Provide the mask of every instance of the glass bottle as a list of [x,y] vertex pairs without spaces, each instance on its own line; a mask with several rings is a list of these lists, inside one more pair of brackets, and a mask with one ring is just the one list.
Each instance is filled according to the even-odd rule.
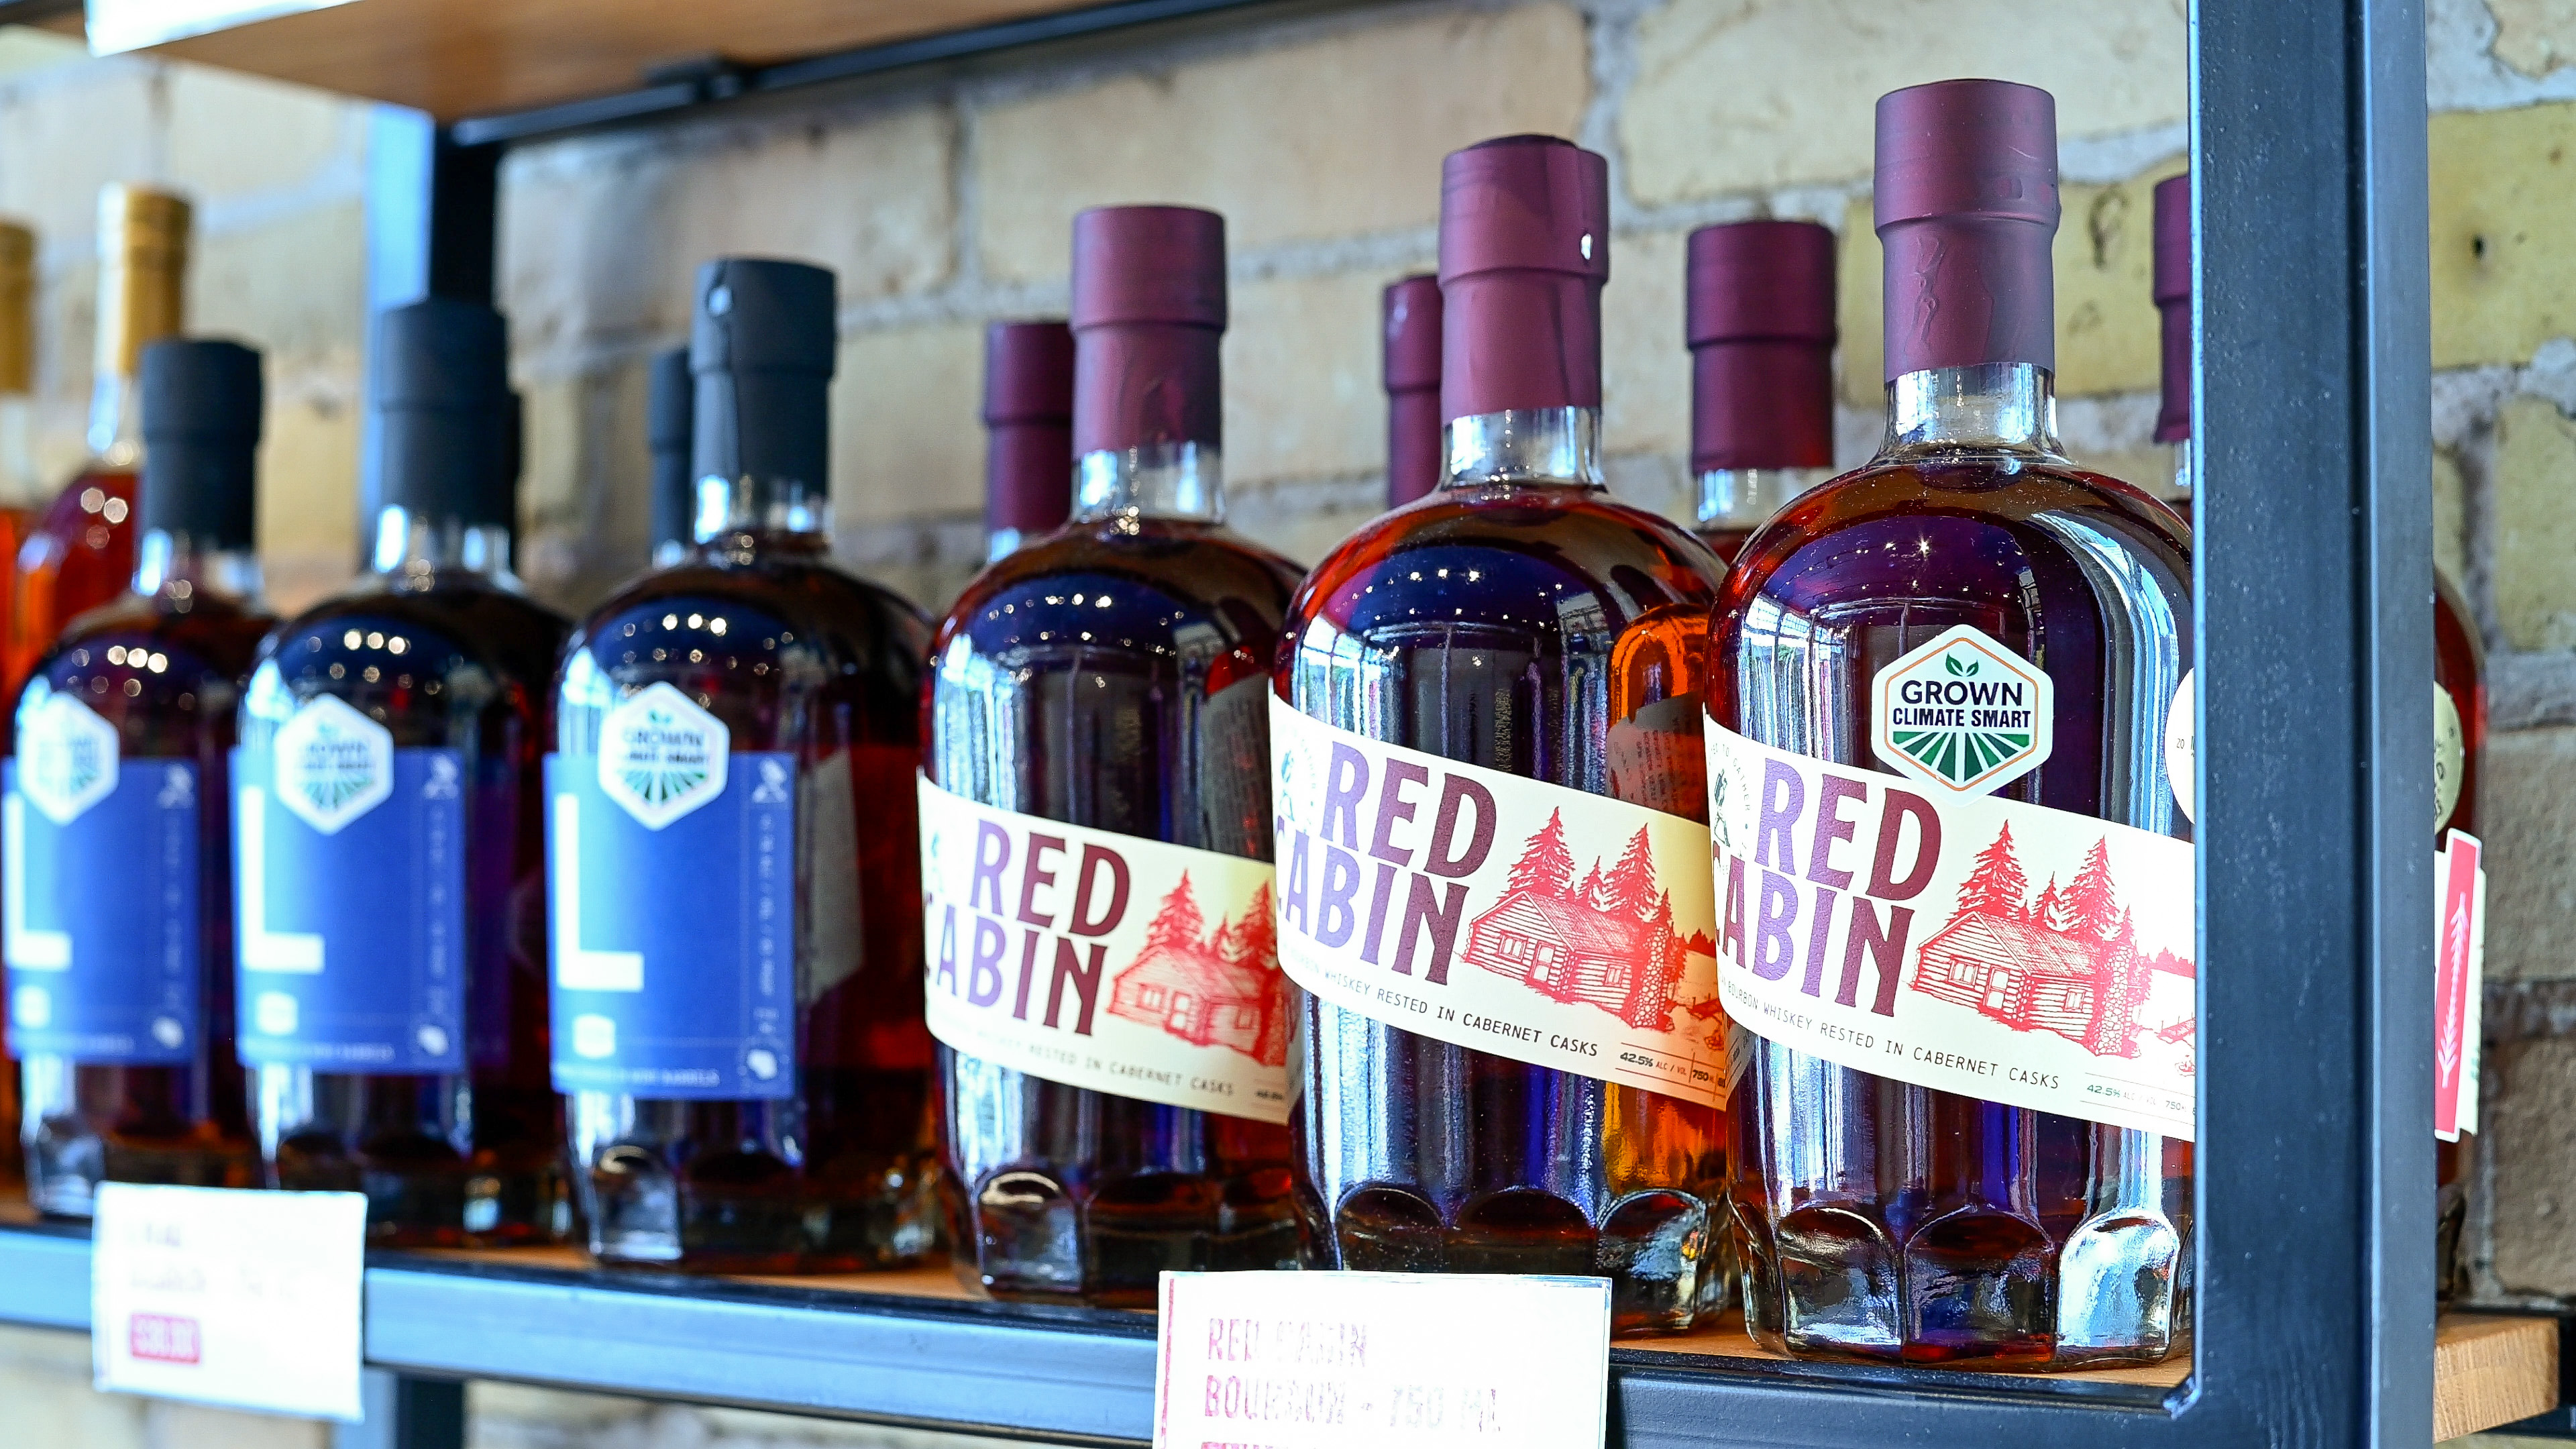
[[5,648],[0,650],[0,682],[14,688],[71,617],[117,596],[135,573],[135,505],[141,449],[137,402],[138,366],[145,345],[183,330],[183,286],[192,216],[189,203],[174,195],[126,184],[110,184],[101,193],[99,223],[99,300],[87,463],[36,518],[18,552]]
[[548,762],[556,1086],[568,1098],[572,1154],[594,1254],[606,1263],[713,1271],[818,1272],[901,1266],[927,1254],[935,1233],[927,1087],[931,1042],[921,1020],[921,920],[913,786],[928,622],[905,601],[828,563],[827,393],[836,358],[834,283],[829,271],[785,261],[720,259],[697,275],[692,346],[698,549],[686,561],[633,582],[592,611],[571,638],[558,679],[558,752]]
[[[2000,82],[1955,81],[1897,91],[1879,102],[1878,230],[1885,241],[1889,429],[1876,459],[1793,502],[1736,562],[1715,614],[1707,699],[1713,723],[1780,750],[1871,772],[1873,679],[1963,625],[2040,668],[2054,687],[2054,751],[1990,796],[2187,839],[2163,766],[2162,723],[2193,644],[2187,526],[2136,488],[2070,467],[2054,438],[2051,240],[2058,219],[2053,103],[2045,91]],[[2188,1330],[2181,1290],[2189,1230],[2191,1144],[2176,1138],[1962,1096],[1860,1071],[1762,1039],[1738,1016],[1734,1227],[1745,1268],[1748,1330],[1766,1346],[1793,1354],[2011,1370],[2162,1359]]]
[[36,240],[30,228],[0,221],[0,698],[13,698],[18,679],[7,671],[6,644],[15,634],[10,622],[16,601],[16,572],[19,553],[30,533],[37,512],[47,500],[35,469],[33,455],[35,357],[33,318],[36,301]]
[[1063,524],[1071,511],[1071,440],[1075,341],[1065,322],[1054,320],[992,323],[987,330],[983,417],[987,430],[986,511],[987,563],[996,562],[1048,535]]
[[[960,1279],[998,1298],[1150,1307],[1161,1270],[1287,1269],[1301,1261],[1283,1118],[1287,1001],[1268,939],[1268,867],[1228,872],[1222,857],[1269,860],[1266,676],[1298,569],[1222,527],[1218,349],[1227,307],[1222,218],[1174,207],[1116,207],[1081,213],[1074,224],[1072,448],[1080,457],[1073,523],[983,571],[940,625],[926,702],[928,783],[1036,831],[1062,821],[1066,876],[1097,840],[1134,862],[1132,915],[1141,923],[1150,907],[1190,920],[1169,960],[1191,964],[1168,1003],[1129,983],[1154,980],[1151,942],[1131,957],[1114,935],[1098,1028],[1061,1037],[1121,1067],[1163,1068],[1160,1083],[1140,1073],[1113,1086],[989,1036],[959,1007],[945,931],[933,951],[931,992],[955,1263]],[[1267,1118],[1213,1110],[1183,1079],[1266,1066],[1274,1076]],[[1232,1049],[1199,1043],[1217,1065],[1167,1044],[1219,1011],[1242,1013],[1246,1029]],[[1158,858],[1129,844],[1140,839],[1189,848]],[[1051,916],[1039,894],[1012,921]],[[1120,1034],[1112,1017],[1168,1026]],[[924,829],[935,836],[949,824],[925,806]],[[1049,950],[1044,929],[1028,935],[1040,960]],[[1184,861],[1176,880],[1155,859]]]
[[1832,352],[1835,340],[1835,238],[1829,229],[1811,222],[1759,220],[1702,227],[1687,238],[1686,334],[1693,361],[1692,468],[1698,482],[1697,534],[1723,561],[1732,561],[1752,534],[1795,497],[1829,477],[1833,442]]
[[648,371],[647,438],[651,470],[651,566],[665,568],[684,559],[695,548],[695,489],[692,471],[694,383],[689,372],[688,349],[680,346],[654,354]]
[[[1598,876],[1633,841],[1596,837],[1566,842],[1553,819],[1597,796],[1624,803],[1622,820],[1680,826],[1686,848],[1667,865],[1703,872],[1707,834],[1697,701],[1716,560],[1681,528],[1608,497],[1600,465],[1599,289],[1608,276],[1607,169],[1601,157],[1551,137],[1509,137],[1453,153],[1444,164],[1441,265],[1446,481],[1435,494],[1362,527],[1310,573],[1285,622],[1272,740],[1282,790],[1296,775],[1287,727],[1300,715],[1327,726],[1335,758],[1361,740],[1388,745],[1386,783],[1450,760],[1484,768],[1482,789],[1549,823],[1560,898],[1583,857],[1598,857],[1595,877],[1556,913],[1611,917]],[[1281,958],[1305,993],[1292,1051],[1298,1192],[1318,1254],[1333,1268],[1603,1275],[1613,1280],[1616,1331],[1682,1330],[1723,1308],[1729,1275],[1709,1231],[1726,1173],[1714,1087],[1691,1098],[1541,1062],[1517,1039],[1414,1016],[1398,1021],[1327,999],[1292,957],[1308,950],[1295,823],[1306,803],[1283,797]],[[1662,944],[1623,927],[1611,969],[1644,975],[1713,926],[1664,917]],[[1441,973],[1436,934],[1427,966],[1400,956],[1390,969],[1348,949],[1347,922],[1332,966],[1413,994]],[[1652,1011],[1672,1039],[1713,1035],[1714,996]],[[1459,912],[1486,909],[1479,895],[1447,916],[1462,960],[1475,935]],[[1619,1031],[1620,1019],[1576,1005],[1566,1028]],[[1449,992],[1472,972],[1445,972]]]
[[[2433,582],[2436,706],[2436,851],[2445,849],[2452,831],[2479,838],[2478,807],[2487,720],[2487,700],[2482,639],[2465,602],[2452,582],[2436,569]],[[2458,1251],[2466,1213],[2465,1146],[2462,1142],[2436,1140],[2437,1294],[2445,1302],[2465,1291],[2466,1266]],[[2473,1078],[2462,1090],[2473,1096],[2479,1088]]]
[[548,1084],[541,801],[534,776],[549,725],[546,684],[566,626],[526,596],[509,566],[517,471],[516,400],[506,387],[506,324],[489,306],[432,298],[379,316],[373,392],[382,443],[382,495],[371,575],[270,633],[247,691],[235,766],[242,1059],[254,1069],[254,1117],[272,1186],[365,1193],[371,1243],[407,1246],[507,1245],[558,1240],[569,1229],[557,1105]]
[[2192,214],[2190,175],[2186,173],[2159,182],[2152,191],[2152,298],[2159,312],[2162,399],[2153,436],[2156,442],[2171,445],[2173,469],[2162,499],[2187,520],[2191,518],[2191,454],[2193,431],[2192,362]]
[[1418,273],[1389,285],[1382,294],[1383,380],[1388,404],[1387,507],[1398,508],[1438,489],[1445,478],[1440,407],[1442,311],[1438,276]]
[[17,703],[17,747],[0,805],[11,1031],[21,1055],[29,1200],[45,1213],[86,1217],[101,1181],[244,1187],[257,1184],[260,1164],[248,1123],[244,1073],[235,1053],[227,766],[242,683],[268,627],[254,551],[254,457],[262,416],[259,354],[234,343],[167,339],[145,349],[140,376],[147,442],[141,563],[129,593],[76,619],[38,664]]

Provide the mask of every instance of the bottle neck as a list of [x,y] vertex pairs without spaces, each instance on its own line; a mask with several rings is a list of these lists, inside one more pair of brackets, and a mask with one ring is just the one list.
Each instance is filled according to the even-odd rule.
[[2171,444],[2172,470],[2169,495],[2176,500],[2187,500],[2192,496],[2194,447],[2193,440],[2187,435]]
[[1016,552],[1032,540],[1033,535],[1013,527],[999,527],[988,531],[986,563],[998,562]]
[[34,461],[34,398],[23,394],[0,395],[0,507],[36,507],[44,501],[45,487]]
[[2048,459],[2063,458],[2057,436],[2052,372],[2031,362],[2007,362],[1921,370],[1900,374],[1887,385],[1889,411],[1887,432],[1878,455],[1881,460],[1896,460],[1928,452],[1962,451],[2021,454]]
[[1604,488],[1599,442],[1600,414],[1598,407],[1560,407],[1475,414],[1450,420],[1444,429],[1445,487],[1548,485]]
[[452,515],[435,514],[391,504],[378,513],[373,564],[375,574],[392,581],[425,585],[440,575],[467,574],[514,590],[519,584],[511,568],[511,540],[509,530],[497,524],[469,523]]
[[826,483],[774,476],[748,476],[731,479],[709,474],[696,482],[693,534],[702,554],[744,563],[762,551],[819,554],[828,551],[834,517]]
[[1220,452],[1213,446],[1194,442],[1158,441],[1130,448],[1102,449],[1084,455],[1076,465],[1074,519],[1081,522],[1114,521],[1132,533],[1137,522],[1147,519],[1222,522],[1224,509]]
[[104,372],[95,380],[86,443],[95,461],[120,471],[139,469],[142,452],[138,377]]
[[138,544],[133,592],[148,598],[160,598],[183,613],[200,597],[215,596],[240,605],[258,602],[264,591],[264,577],[254,548],[198,538],[183,532],[156,529],[146,532]]
[[1708,469],[1698,476],[1697,527],[1710,531],[1735,531],[1759,528],[1803,492],[1827,480],[1833,473],[1829,467]]

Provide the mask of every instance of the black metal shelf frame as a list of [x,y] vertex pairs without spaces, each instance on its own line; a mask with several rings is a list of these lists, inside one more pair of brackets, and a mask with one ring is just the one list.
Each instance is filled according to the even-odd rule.
[[[1614,1349],[1614,1444],[1828,1449],[1890,1440],[1957,1449],[2172,1449],[2201,1445],[2422,1446],[2432,1427],[2431,933],[2429,723],[2421,704],[2431,670],[2425,24],[2421,0],[2197,0],[2191,5],[2200,451],[2198,628],[2202,1029],[2196,1226],[2196,1374],[2172,1394],[2083,1384],[1780,1365],[1721,1368],[1648,1350]],[[1132,1316],[820,1295],[797,1290],[449,1264],[387,1255],[368,1274],[368,1350],[387,1406],[366,1443],[452,1449],[461,1439],[452,1379],[484,1377],[1086,1441],[1133,1442],[1148,1435],[1150,1331]],[[504,142],[715,103],[743,86],[694,79],[646,104],[470,123],[446,132],[395,114],[378,124],[369,210],[371,301],[491,293],[495,164]],[[87,1252],[75,1236],[31,1230],[0,1233],[0,1320],[85,1324]],[[770,86],[884,70],[864,52],[776,69]],[[1199,2],[1101,7],[1135,20],[1223,7]],[[951,59],[974,46],[930,44],[914,60]]]

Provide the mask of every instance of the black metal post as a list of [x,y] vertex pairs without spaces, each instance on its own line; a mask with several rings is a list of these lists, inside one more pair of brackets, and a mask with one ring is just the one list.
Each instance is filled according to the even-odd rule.
[[334,1425],[333,1449],[463,1449],[466,1433],[465,1385],[461,1381],[417,1378],[379,1369],[365,1369],[361,1387],[365,1418],[360,1424]]

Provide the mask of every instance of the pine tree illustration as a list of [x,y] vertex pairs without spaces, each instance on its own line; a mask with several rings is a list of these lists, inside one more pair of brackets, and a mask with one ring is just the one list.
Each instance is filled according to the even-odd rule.
[[1997,839],[1977,855],[1969,876],[1960,888],[1957,909],[1960,914],[1973,913],[2015,919],[2021,915],[2027,886],[2025,874],[2016,859],[2008,823],[1999,832]]
[[1597,909],[1606,908],[1602,898],[1602,880],[1597,859],[1576,889],[1575,900],[1588,908]]
[[2095,940],[2110,940],[2118,931],[2120,907],[2109,872],[2106,840],[2100,840],[2089,850],[2083,866],[2069,890],[2066,904],[2070,921],[2069,932]]
[[1603,882],[1608,909],[1642,919],[1648,914],[1656,886],[1652,846],[1647,828],[1641,826],[1625,847],[1618,861]]
[[2055,920],[2062,908],[2061,897],[2053,874],[2044,890],[2033,901],[2023,918],[2029,923],[2045,929],[2056,930]]
[[1647,953],[1642,972],[1622,1018],[1633,1026],[1653,1030],[1669,1030],[1671,1005],[1683,965],[1681,945],[1672,931],[1673,919],[1669,892],[1658,892],[1645,926],[1642,943]]
[[1549,822],[1530,838],[1521,855],[1512,867],[1506,887],[1507,894],[1526,890],[1547,897],[1562,899],[1567,897],[1572,884],[1572,859],[1565,844],[1561,812],[1552,811]]
[[1235,959],[1265,969],[1275,966],[1277,953],[1276,928],[1269,885],[1263,884],[1257,888],[1235,928]]
[[1149,927],[1141,954],[1149,954],[1158,949],[1170,949],[1192,954],[1198,946],[1204,925],[1202,914],[1193,897],[1188,875],[1185,871],[1179,882],[1165,898]]

